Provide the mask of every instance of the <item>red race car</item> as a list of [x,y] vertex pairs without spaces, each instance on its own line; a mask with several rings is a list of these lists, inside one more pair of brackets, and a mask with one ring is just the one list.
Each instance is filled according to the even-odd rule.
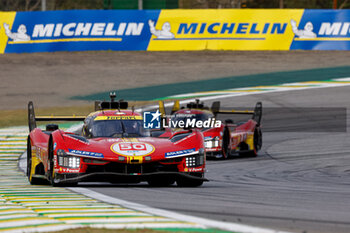
[[[86,117],[54,117],[50,116],[35,117],[33,102],[28,103],[28,113],[30,133],[28,137],[27,164],[27,175],[31,184],[38,184],[47,179],[54,186],[62,184],[75,184],[82,181],[106,181],[114,183],[135,183],[146,181],[152,186],[167,186],[176,182],[178,186],[189,186],[193,187],[202,185],[203,181],[207,181],[204,177],[206,159],[205,158],[204,140],[202,132],[195,130],[185,130],[174,133],[167,138],[151,137],[149,131],[143,127],[143,116],[132,110],[127,110],[127,102],[114,102],[114,95],[109,102],[102,102],[98,105],[100,110],[92,113]],[[72,133],[63,131],[55,124],[47,124],[45,131],[36,126],[36,121],[83,121],[84,125],[80,132]]]
[[[168,124],[161,131],[152,133],[160,137],[169,137],[174,130],[174,125],[177,125],[179,121],[192,123],[192,127],[196,121],[207,122],[207,126],[204,125],[200,128],[204,135],[206,156],[226,159],[228,157],[232,154],[251,156],[255,157],[262,146],[262,133],[260,124],[262,116],[262,103],[258,102],[254,110],[226,110],[220,109],[220,102],[214,102],[211,108],[205,106],[197,100],[195,102],[191,102],[185,107],[180,108],[179,101],[175,101],[170,117],[162,121]],[[223,115],[229,115],[231,114],[252,115],[252,118],[235,124],[232,119],[220,120],[221,124],[215,125],[215,122]],[[160,100],[159,104],[159,108],[164,119],[166,115],[164,105]]]

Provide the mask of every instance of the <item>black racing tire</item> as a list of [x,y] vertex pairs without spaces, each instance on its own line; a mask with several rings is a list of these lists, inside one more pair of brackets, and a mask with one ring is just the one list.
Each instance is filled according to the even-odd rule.
[[31,177],[32,169],[32,147],[30,138],[28,136],[27,143],[27,165],[26,174],[28,178],[29,183],[32,185],[40,185],[45,184],[45,181],[42,179],[34,177]]
[[225,129],[223,134],[222,149],[222,155],[224,155],[220,158],[222,159],[226,159],[230,156],[231,152],[229,148],[229,141],[230,137],[228,129]]
[[198,187],[202,185],[203,183],[203,181],[202,180],[190,179],[183,178],[176,181],[177,182],[177,186],[182,187]]
[[258,136],[257,139],[256,145],[257,151],[261,150],[262,146],[262,132],[260,127],[256,128],[255,130]]
[[254,133],[254,139],[253,137],[254,143],[254,150],[250,151],[246,153],[244,153],[245,156],[252,157],[257,157],[258,153],[257,152],[261,149],[262,145],[262,136],[261,129],[259,128],[255,128]]
[[48,160],[47,162],[48,166],[47,177],[50,183],[53,187],[57,187],[62,185],[58,182],[57,181],[55,182],[54,162],[54,154],[53,141],[51,136],[49,140],[48,155]]

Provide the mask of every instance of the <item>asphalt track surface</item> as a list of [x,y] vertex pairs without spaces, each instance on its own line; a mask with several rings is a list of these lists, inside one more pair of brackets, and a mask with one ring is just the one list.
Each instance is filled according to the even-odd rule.
[[[346,132],[266,132],[263,136],[263,147],[257,158],[240,158],[236,157],[226,160],[208,160],[206,177],[211,181],[198,188],[179,188],[175,186],[164,188],[152,188],[143,183],[134,185],[98,183],[79,185],[106,195],[154,207],[200,217],[222,221],[233,222],[268,228],[297,232],[350,232],[350,140],[349,127]],[[262,101],[265,107],[338,107],[350,109],[350,87],[314,89],[244,96],[222,99],[222,105],[227,107],[238,106],[254,106],[255,102]],[[328,124],[318,126],[332,131]],[[308,122],[303,121],[305,128],[309,127]],[[349,122],[349,111],[347,111],[347,122]],[[292,120],[298,121],[298,114]],[[310,118],[309,124],[315,120]],[[282,120],[276,123],[284,124]]]

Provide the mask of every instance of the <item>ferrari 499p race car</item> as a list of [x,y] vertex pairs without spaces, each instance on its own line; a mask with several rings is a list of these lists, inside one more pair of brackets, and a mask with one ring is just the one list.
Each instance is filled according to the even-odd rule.
[[[28,103],[29,132],[27,147],[27,175],[31,184],[38,184],[45,180],[50,182],[53,186],[65,184],[74,184],[78,182],[95,181],[105,181],[115,183],[135,183],[146,181],[152,186],[167,186],[176,182],[178,186],[189,186],[193,187],[202,185],[203,181],[207,181],[204,177],[206,159],[205,158],[204,140],[202,132],[195,130],[186,130],[175,132],[167,138],[151,137],[149,131],[143,128],[143,122],[142,115],[132,110],[127,110],[128,102],[114,101],[115,96],[111,96],[111,102],[101,102],[97,105],[99,109],[86,117],[63,117],[47,116],[35,117],[33,102]],[[47,124],[45,131],[36,126],[36,121],[84,121],[81,132],[72,133],[63,131],[55,124]]]
[[[236,154],[255,157],[262,146],[262,133],[261,129],[262,107],[262,102],[257,102],[254,110],[234,110],[220,109],[220,101],[213,102],[211,108],[208,107],[196,100],[196,102],[191,102],[185,107],[180,108],[179,101],[175,101],[172,109],[170,118],[165,120],[165,122],[171,121],[173,125],[180,121],[184,122],[207,121],[213,122],[215,118],[217,120],[224,115],[234,115],[239,114],[248,115],[252,115],[251,119],[235,123],[232,119],[223,118],[219,127],[211,125],[200,129],[204,135],[206,155],[208,157],[213,157],[225,159],[231,155]],[[172,130],[170,130],[168,126],[156,134],[160,137],[170,137]],[[159,108],[163,117],[166,116],[164,104],[161,100],[159,103]]]

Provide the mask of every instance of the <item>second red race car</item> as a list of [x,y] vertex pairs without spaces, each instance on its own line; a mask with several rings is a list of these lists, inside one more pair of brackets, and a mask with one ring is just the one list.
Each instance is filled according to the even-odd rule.
[[[151,137],[149,131],[143,128],[143,116],[133,110],[127,110],[127,102],[115,102],[113,94],[110,102],[102,102],[97,106],[100,110],[92,113],[86,117],[69,117],[35,116],[32,101],[28,105],[29,129],[27,157],[27,175],[31,184],[39,184],[46,180],[53,185],[75,184],[84,181],[106,181],[114,183],[123,183],[128,182],[135,183],[146,181],[152,186],[167,186],[176,182],[178,186],[189,186],[193,187],[202,185],[203,181],[207,181],[204,177],[206,159],[205,158],[204,140],[202,132],[195,130],[186,130],[174,133],[168,138]],[[45,131],[35,125],[37,121],[83,121],[84,125],[80,132],[72,133],[63,131],[55,124],[48,124]]]
[[[204,136],[206,156],[225,159],[234,154],[255,157],[262,146],[262,133],[261,129],[262,107],[262,102],[257,102],[254,110],[246,110],[220,109],[220,102],[213,102],[211,109],[196,99],[196,102],[192,102],[181,108],[180,107],[179,101],[175,101],[171,112],[171,116],[166,119],[162,122],[171,122],[169,127],[169,125],[158,132],[153,132],[160,137],[169,137],[173,132],[177,130],[174,126],[179,122],[195,122],[199,121],[203,122],[208,121],[208,126],[204,126],[200,128]],[[236,123],[230,118],[227,120],[227,115],[238,115],[252,115],[251,119],[246,120]],[[160,101],[159,104],[159,108],[164,118],[166,118],[164,103]],[[212,124],[221,117],[222,119],[219,126]],[[222,114],[226,116],[226,117],[222,118]]]

